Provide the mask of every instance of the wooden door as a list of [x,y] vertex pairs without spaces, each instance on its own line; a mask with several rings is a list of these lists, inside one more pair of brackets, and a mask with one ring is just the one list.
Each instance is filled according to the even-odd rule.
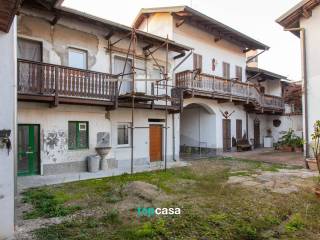
[[18,125],[18,175],[21,176],[31,175],[35,175],[40,173],[40,159],[39,155],[40,145],[40,129],[39,125]]
[[231,149],[231,120],[229,119],[223,119],[223,151],[230,151]]
[[254,123],[254,147],[256,148],[260,147],[260,122],[259,120],[255,120]]
[[242,121],[241,119],[237,119],[236,122],[236,137],[237,141],[242,139]]
[[150,160],[151,162],[158,161],[162,161],[162,144],[163,140],[162,135],[162,125],[150,125],[149,132],[149,146]]

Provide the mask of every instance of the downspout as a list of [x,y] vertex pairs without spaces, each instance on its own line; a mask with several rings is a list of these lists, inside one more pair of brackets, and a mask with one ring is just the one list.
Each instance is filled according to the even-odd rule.
[[[287,28],[283,30],[286,31],[300,31],[300,36],[301,56],[302,72],[302,76],[304,92],[303,96],[304,102],[304,122],[305,136],[305,160],[310,157],[309,141],[309,137],[308,116],[309,111],[308,106],[308,84],[307,69],[306,48],[306,41],[305,28],[291,28],[287,29]],[[306,168],[309,168],[306,160],[305,162]]]

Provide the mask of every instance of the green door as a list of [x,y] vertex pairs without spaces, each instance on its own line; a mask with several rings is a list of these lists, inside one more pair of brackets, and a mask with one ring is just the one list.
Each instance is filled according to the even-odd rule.
[[22,124],[18,126],[18,176],[36,175],[40,173],[40,169],[39,146],[40,146],[39,141],[39,137],[40,129],[39,125]]

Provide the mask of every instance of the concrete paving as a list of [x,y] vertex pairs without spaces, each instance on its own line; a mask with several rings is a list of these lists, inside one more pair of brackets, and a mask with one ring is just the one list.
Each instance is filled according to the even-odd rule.
[[298,166],[305,166],[304,161],[303,153],[289,152],[284,152],[276,151],[272,148],[258,148],[260,149],[255,149],[251,151],[241,152],[226,152],[222,154],[225,157],[232,157],[242,159],[260,161],[270,163],[275,163],[291,165]]
[[[83,180],[102,178],[120,175],[131,172],[130,168],[120,168],[122,169],[116,168],[118,169],[109,169],[106,171],[100,171],[95,173],[85,172],[65,174],[52,175],[42,176],[39,175],[35,176],[28,176],[18,177],[17,183],[18,191],[22,191],[22,190],[34,187],[38,187],[42,186],[58,184]],[[134,173],[164,169],[164,162],[156,162],[149,165],[138,166],[134,166]],[[176,162],[168,162],[167,168],[169,168],[188,166],[189,164],[183,161],[178,161]]]

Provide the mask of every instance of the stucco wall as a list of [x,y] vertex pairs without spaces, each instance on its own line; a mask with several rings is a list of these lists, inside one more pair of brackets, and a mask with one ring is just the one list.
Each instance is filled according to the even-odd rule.
[[[232,103],[219,103],[215,100],[197,98],[193,98],[184,100],[184,105],[185,107],[191,104],[197,104],[206,108],[208,108],[211,113],[215,115],[215,122],[208,119],[204,122],[200,122],[203,129],[201,139],[209,139],[213,136],[215,138],[209,141],[219,152],[223,147],[223,142],[222,121],[223,117],[221,111],[223,112],[227,111],[232,114],[230,118],[231,120],[231,137],[236,137],[236,120],[241,118],[242,122],[242,136],[245,132],[246,128],[246,112],[244,111],[242,106],[236,106]],[[183,121],[190,121],[190,119],[181,117],[181,126],[183,127]],[[196,132],[198,128],[196,120],[194,127]],[[183,134],[183,131],[180,132]],[[189,125],[191,126],[191,122]],[[182,141],[180,144],[182,145]]]
[[313,126],[316,120],[320,120],[320,107],[319,109],[320,96],[319,92],[320,86],[320,69],[319,65],[320,57],[320,50],[319,46],[320,38],[320,33],[319,29],[320,21],[320,5],[312,11],[312,17],[308,18],[309,19],[302,18],[300,22],[300,26],[306,30],[306,41],[307,73],[307,78],[308,84],[307,88],[308,94],[308,124],[309,134],[310,136],[313,130]]
[[[36,13],[32,10],[24,9],[18,19],[18,37],[40,41],[43,47],[43,62],[48,63],[68,66],[68,47],[86,50],[88,54],[88,70],[110,73],[110,52],[107,51],[108,43],[105,36],[109,29],[103,28],[96,25],[91,25],[87,23],[80,22],[74,19],[65,17],[61,18],[56,25],[52,26],[48,20],[51,17],[49,13],[40,12]],[[156,64],[150,55],[145,61],[143,53],[143,48],[149,44],[138,40],[136,51],[137,56],[135,64],[138,69],[136,71],[136,79],[152,79],[153,75],[153,70]],[[126,38],[119,42],[113,47],[112,58],[112,64],[111,73],[115,73],[115,62],[114,60],[116,56],[125,57],[129,46],[130,39]],[[151,82],[141,81],[137,80],[136,85],[136,91],[151,93]],[[165,48],[157,50],[153,55],[159,65],[165,67],[165,59],[166,61]],[[168,68],[169,76],[172,76],[173,61],[172,56],[177,54],[170,53]],[[110,38],[113,43],[124,36],[117,33]],[[129,79],[132,75],[129,75],[123,78]],[[130,54],[128,58],[133,58]],[[168,85],[172,85],[170,80]]]
[[166,38],[168,34],[169,39],[173,39],[173,27],[172,29],[173,23],[173,17],[171,14],[167,13],[156,13],[151,15],[143,21],[139,27],[142,31],[148,32],[162,37]]
[[0,31],[0,44],[1,48],[0,61],[0,81],[1,85],[0,90],[0,130],[7,129],[12,130],[11,135],[12,149],[8,152],[7,148],[0,148],[0,223],[0,239],[5,239],[13,235],[14,229],[14,199],[15,177],[15,164],[16,142],[15,135],[16,113],[16,37],[16,22],[15,19],[9,33],[4,33]]
[[207,148],[211,148],[216,149],[216,117],[214,113],[207,110],[200,105],[196,105],[191,108],[185,108],[182,113],[180,117],[184,120],[181,121],[180,132],[181,146],[202,147]]
[[[243,82],[246,78],[245,67],[246,69],[246,56],[239,47],[224,40],[221,40],[217,42],[214,41],[214,36],[201,30],[186,23],[177,28],[174,20],[173,29],[173,40],[180,43],[190,46],[194,47],[194,52],[202,55],[203,68],[203,72],[209,74],[214,74],[218,76],[223,76],[222,70],[223,62],[226,62],[230,64],[230,77],[235,79],[236,75],[236,66],[242,67]],[[177,69],[177,72],[185,70],[193,70],[193,60],[192,55],[182,66]],[[212,71],[212,59],[215,58],[218,63],[215,72]]]
[[[119,123],[131,123],[131,110],[126,108],[121,108],[107,113],[104,108],[98,107],[77,106],[69,105],[60,105],[56,108],[49,108],[47,104],[31,103],[19,103],[18,108],[18,124],[40,124],[41,164],[43,174],[51,174],[50,168],[49,164],[62,164],[66,167],[69,163],[68,170],[75,171],[83,170],[83,165],[79,166],[80,162],[84,162],[87,156],[96,154],[95,149],[97,142],[97,133],[104,132],[110,133],[111,145],[112,149],[107,158],[116,159],[119,167],[128,167],[130,163],[131,150],[130,146],[123,147],[117,145],[117,127]],[[151,123],[147,121],[150,119],[165,119],[164,111],[146,111],[142,109],[135,109],[135,127],[137,127],[134,131],[134,154],[135,164],[149,164],[149,130],[147,127],[151,124],[160,124],[164,126],[164,122],[156,123]],[[68,150],[68,121],[88,121],[89,125],[89,149],[81,150]],[[173,138],[172,115],[168,115],[168,147],[167,152],[168,160],[172,160],[173,156]],[[165,133],[163,128],[163,156],[165,152],[164,143]],[[179,153],[176,149],[176,156],[178,159]],[[175,145],[177,150],[179,145]]]

